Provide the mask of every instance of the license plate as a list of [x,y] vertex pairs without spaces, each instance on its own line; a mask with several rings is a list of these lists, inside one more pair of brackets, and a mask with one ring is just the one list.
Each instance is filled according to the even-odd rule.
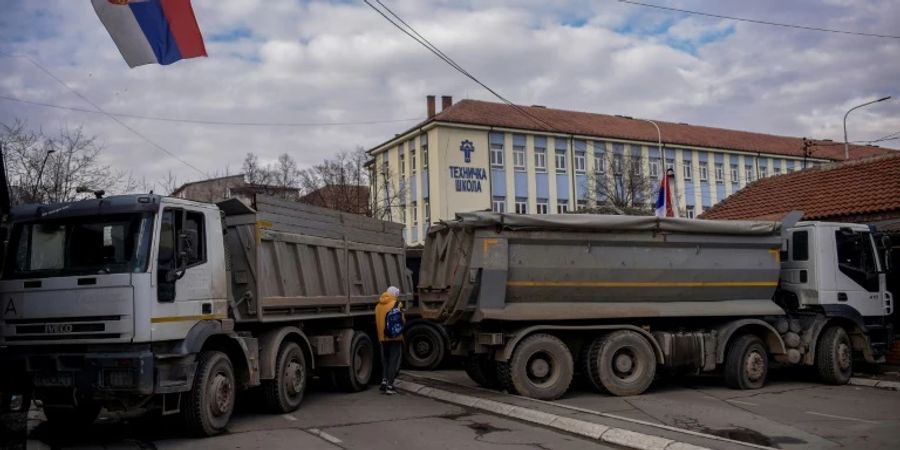
[[71,375],[63,374],[58,375],[36,375],[33,380],[34,385],[42,387],[67,387],[73,385],[73,379]]

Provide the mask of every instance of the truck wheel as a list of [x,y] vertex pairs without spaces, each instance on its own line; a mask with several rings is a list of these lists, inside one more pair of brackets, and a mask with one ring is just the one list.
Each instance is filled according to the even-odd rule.
[[518,393],[512,383],[510,368],[510,362],[495,362],[496,370],[496,375],[499,389],[504,390],[511,394],[518,394]]
[[734,389],[757,389],[762,387],[765,383],[768,367],[768,353],[761,339],[754,335],[747,334],[739,337],[731,344],[725,361],[724,376],[726,385]]
[[591,345],[585,364],[589,380],[595,388],[617,396],[628,396],[641,394],[650,386],[654,379],[656,368],[656,356],[649,342],[641,335],[632,331],[617,331],[608,335],[597,338]]
[[412,326],[404,333],[405,337],[405,350],[404,357],[406,365],[411,369],[420,370],[434,370],[438,368],[444,359],[445,353],[445,347],[443,338],[440,333],[434,326],[428,324],[420,323]]
[[526,338],[516,346],[509,364],[511,383],[517,393],[528,397],[545,400],[553,400],[562,396],[568,389],[573,377],[574,367],[573,359],[570,351],[564,342],[550,334],[536,334]]
[[101,407],[98,403],[90,402],[83,402],[76,406],[71,408],[61,407],[44,407],[43,411],[52,430],[67,434],[71,432],[83,433],[85,429],[94,423],[99,415]]
[[218,351],[204,351],[199,356],[192,390],[182,395],[181,416],[187,430],[190,434],[201,436],[210,436],[223,432],[228,424],[235,406],[235,377],[232,363],[226,354]]
[[816,347],[816,366],[822,381],[829,384],[842,385],[848,382],[852,373],[852,348],[849,337],[845,330],[839,326],[833,326],[826,329],[822,334]]
[[337,384],[340,389],[350,392],[357,392],[367,389],[373,370],[374,362],[374,347],[371,339],[366,333],[357,331],[354,336],[351,342],[350,366],[337,368],[335,370],[335,379]]
[[464,363],[464,369],[469,378],[480,386],[491,389],[496,389],[500,387],[497,370],[497,365],[494,361],[483,355],[474,355],[467,358]]
[[265,380],[262,386],[267,409],[277,413],[287,413],[296,410],[302,402],[307,383],[307,367],[303,351],[297,343],[288,341],[282,344],[277,355],[274,380]]

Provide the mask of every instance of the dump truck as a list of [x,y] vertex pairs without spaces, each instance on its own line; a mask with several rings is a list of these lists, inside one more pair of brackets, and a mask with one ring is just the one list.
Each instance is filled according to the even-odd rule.
[[784,222],[720,221],[669,218],[585,215],[520,215],[479,212],[464,214],[431,227],[427,235],[418,283],[418,294],[424,317],[444,325],[450,335],[451,353],[465,358],[466,371],[476,383],[540,399],[556,399],[565,393],[577,372],[599,391],[621,396],[644,393],[658,374],[721,371],[728,386],[741,389],[755,389],[764,385],[770,364],[814,366],[825,383],[847,383],[856,357],[873,363],[882,359],[894,336],[888,317],[893,311],[893,297],[885,288],[887,242],[865,225],[821,222],[797,222],[800,213],[790,214]]
[[411,298],[411,278],[406,268],[401,225],[258,195],[245,202],[233,198],[215,205],[156,195],[124,195],[59,204],[21,206],[10,211],[0,287],[0,381],[0,391],[39,398],[50,425],[71,428],[94,421],[102,407],[112,411],[157,410],[164,415],[179,415],[188,430],[200,436],[223,432],[231,417],[237,392],[253,388],[272,412],[289,412],[298,409],[312,375],[331,380],[348,391],[365,390],[376,364],[373,311],[380,293],[393,284],[402,290],[401,301]]

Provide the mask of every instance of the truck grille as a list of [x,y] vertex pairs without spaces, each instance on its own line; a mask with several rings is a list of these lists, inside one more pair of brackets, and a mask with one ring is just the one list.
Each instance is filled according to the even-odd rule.
[[34,341],[47,341],[89,339],[108,339],[121,337],[121,333],[115,333],[107,331],[107,322],[119,322],[123,316],[85,316],[79,317],[43,318],[31,319],[14,319],[6,321],[7,329],[14,331],[6,335],[5,340],[9,342]]

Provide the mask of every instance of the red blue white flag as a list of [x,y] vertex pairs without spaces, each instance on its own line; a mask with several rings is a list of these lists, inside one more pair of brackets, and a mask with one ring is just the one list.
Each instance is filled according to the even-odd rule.
[[671,186],[668,176],[664,175],[662,177],[655,207],[655,213],[657,217],[677,217],[677,213],[672,204],[672,199]]
[[146,64],[171,64],[179,60],[207,55],[202,36],[191,5],[190,0],[92,0],[93,7],[129,66],[134,67]]

